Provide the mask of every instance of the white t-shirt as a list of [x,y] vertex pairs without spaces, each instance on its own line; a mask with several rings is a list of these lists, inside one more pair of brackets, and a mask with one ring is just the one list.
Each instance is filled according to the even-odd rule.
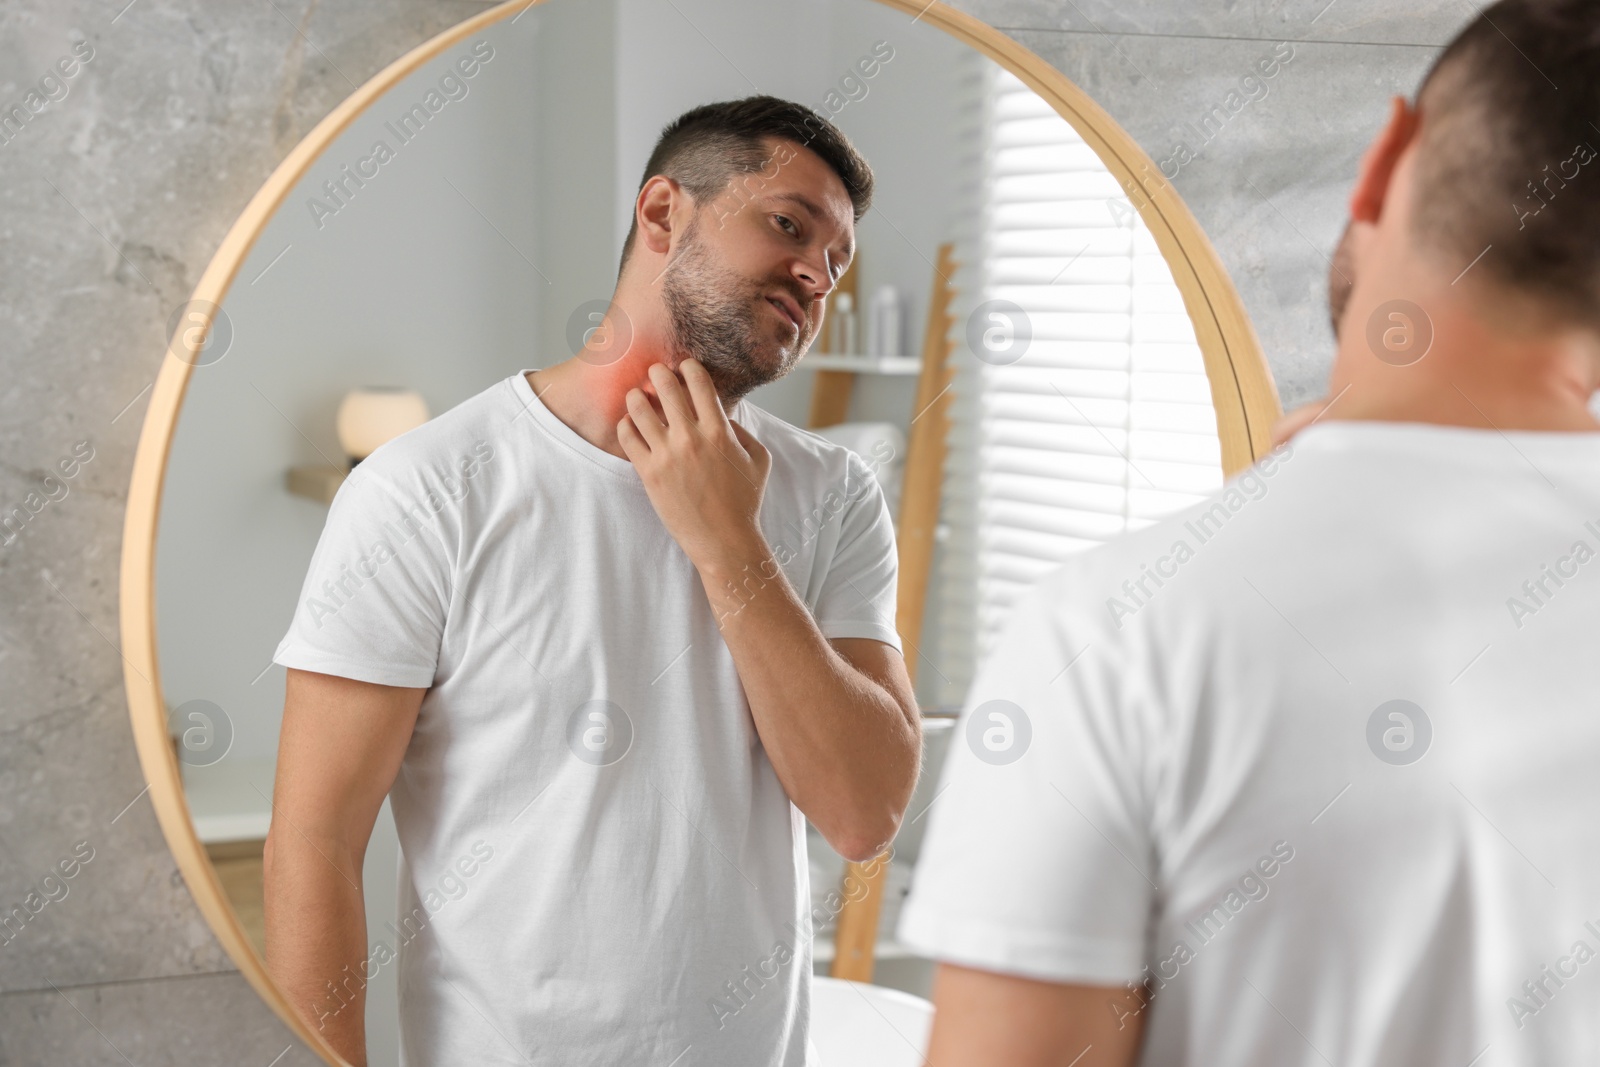
[[[1148,977],[1155,991],[1146,1008],[1143,1064],[1446,1067],[1600,1062],[1600,547],[1600,434],[1483,431],[1414,424],[1324,421],[1198,505],[1073,559],[1021,597],[964,705],[898,937],[930,955],[975,968],[1063,982],[1115,985]],[[1131,994],[1115,1015],[1140,1011]]]
[[[390,798],[401,847],[399,929],[369,931],[369,975],[398,955],[403,1062],[411,1067],[615,1065],[803,1067],[808,1026],[812,921],[803,815],[788,800],[759,738],[731,655],[696,571],[659,519],[631,462],[592,446],[548,411],[521,371],[374,451],[337,492],[291,627],[274,656],[278,664],[389,685],[429,688]],[[868,461],[741,400],[729,412],[773,453],[759,520],[776,559],[827,638],[873,638],[900,648],[894,625],[896,561],[891,520]],[[762,573],[750,572],[745,597],[761,596]]]

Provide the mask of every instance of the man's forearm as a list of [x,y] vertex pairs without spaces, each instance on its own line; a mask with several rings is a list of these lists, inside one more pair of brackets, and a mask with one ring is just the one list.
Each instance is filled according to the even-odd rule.
[[890,693],[850,664],[828,642],[764,545],[753,545],[738,558],[702,568],[701,578],[736,666],[766,752],[791,799],[846,858],[868,859],[893,839],[915,785],[920,747],[917,729]]
[[312,842],[292,829],[279,830],[275,819],[264,856],[264,903],[268,970],[295,1009],[313,1030],[318,1030],[354,1067],[365,1067],[364,998],[366,979],[363,970],[367,962],[365,913],[359,859],[340,852],[331,842]]

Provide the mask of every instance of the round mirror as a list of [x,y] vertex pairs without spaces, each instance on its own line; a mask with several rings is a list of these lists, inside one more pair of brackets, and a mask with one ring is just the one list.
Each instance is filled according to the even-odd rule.
[[[178,308],[136,459],[124,546],[123,631],[131,716],[158,817],[197,902],[244,975],[307,1044],[338,1063],[327,1026],[359,1014],[370,1064],[429,1063],[444,1048],[522,1063],[542,1017],[628,961],[595,958],[618,943],[597,926],[639,924],[636,979],[681,1005],[683,1024],[638,1052],[730,1063],[715,1042],[764,1007],[740,967],[860,979],[925,993],[930,966],[893,944],[894,914],[915,859],[940,753],[976,665],[1018,591],[1069,556],[1195,501],[1267,449],[1277,395],[1237,296],[1208,243],[1160,170],[1105,113],[1047,64],[998,32],[944,5],[878,0],[815,0],[801,7],[700,0],[658,4],[516,0],[480,14],[398,60],[337,108],[284,160],[229,233],[188,303]],[[520,465],[514,434],[561,433],[531,374],[624,340],[627,323],[608,313],[646,162],[662,129],[691,107],[763,93],[804,104],[845,134],[876,177],[871,207],[849,230],[849,264],[794,365],[729,409],[841,465],[847,449],[873,474],[861,496],[888,516],[899,579],[886,610],[923,714],[926,768],[891,854],[852,865],[782,797],[754,809],[763,878],[744,879],[704,795],[718,784],[651,764],[652,709],[619,705],[615,671],[639,673],[644,692],[682,663],[658,649],[692,642],[685,619],[648,615],[666,601],[654,588],[577,586],[559,534],[615,546],[628,538],[627,508],[533,519],[541,471]],[[399,772],[353,870],[329,861],[364,914],[366,950],[308,992],[286,990],[267,967],[263,847],[270,829],[317,847],[326,830],[274,819],[287,669],[278,661],[292,624],[334,625],[408,603],[384,592],[382,568],[467,501],[498,500],[506,525],[500,545],[527,577],[526,606],[498,618],[445,582],[450,620],[510,649],[497,662],[529,690],[519,713],[555,731],[511,774],[482,755],[496,723],[449,715],[436,698],[443,675],[403,659],[371,682],[425,691],[415,725],[396,741]],[[399,508],[418,520],[381,554],[312,563],[332,514],[351,508],[357,472],[430,420],[477,418],[453,476]],[[585,783],[638,766],[648,771],[634,828],[637,909],[622,915],[606,866],[570,862],[588,821],[635,817],[585,800]],[[805,559],[842,554],[839,509],[771,482],[761,520],[788,523]],[[780,963],[703,912],[732,884],[792,935]],[[773,782],[749,708],[699,724],[707,751],[741,752]],[[765,198],[796,172],[748,172],[719,198],[721,218],[767,210]],[[579,654],[631,636],[595,629],[587,602],[623,602],[647,644]],[[276,937],[325,938],[332,918],[277,902]],[[712,968],[675,969],[657,943],[716,943]],[[597,995],[595,1015],[631,1053],[628,1008]],[[521,939],[567,907],[560,951]],[[492,809],[464,813],[449,784],[472,776]],[[658,566],[656,585],[700,585],[681,559]],[[609,673],[571,700],[564,681],[598,663]],[[514,492],[546,540],[518,535]],[[508,950],[526,964],[520,975],[484,972]],[[794,583],[814,615],[829,594]],[[671,850],[697,853],[691,881]],[[653,928],[699,914],[703,929]],[[456,559],[452,582],[485,563]],[[723,963],[731,989],[704,979]]]

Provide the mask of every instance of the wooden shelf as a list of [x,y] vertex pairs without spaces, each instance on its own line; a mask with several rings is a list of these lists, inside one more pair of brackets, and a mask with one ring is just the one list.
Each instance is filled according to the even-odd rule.
[[291,467],[286,474],[286,487],[289,492],[325,504],[330,504],[342,483],[347,478],[350,471],[330,466],[315,465]]
[[[921,959],[927,957],[892,939],[876,941],[873,954],[874,960],[895,959]],[[833,937],[819,938],[813,943],[812,950],[813,963],[827,963],[834,960],[836,949]]]
[[[950,425],[949,408],[954,369],[950,366],[953,288],[949,280],[956,272],[952,243],[941,244],[933,275],[921,357],[876,358],[847,354],[810,354],[799,364],[816,369],[808,428],[832,426],[847,419],[853,385],[860,373],[917,375],[917,388],[912,407],[896,531],[899,582],[895,625],[907,650],[919,647],[935,541],[937,536],[944,463]],[[897,958],[906,951],[878,931],[889,862],[848,864],[846,876],[866,883],[866,893],[847,900],[836,919],[830,976],[870,983],[875,957]],[[855,294],[854,273],[858,256],[835,288]],[[907,659],[907,673],[915,685],[917,656]]]

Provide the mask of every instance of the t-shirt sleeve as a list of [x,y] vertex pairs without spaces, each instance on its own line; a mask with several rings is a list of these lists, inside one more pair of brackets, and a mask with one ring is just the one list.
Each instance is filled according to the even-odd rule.
[[381,474],[359,468],[338,489],[317,544],[289,630],[274,653],[274,661],[285,666],[393,686],[428,687],[433,684],[453,581],[445,527],[432,503],[444,502],[436,493],[408,503],[402,491],[389,485]]
[[894,528],[884,492],[870,468],[854,453],[849,453],[840,538],[821,587],[814,612],[818,628],[826,638],[870,638],[885,642],[904,654],[895,623],[898,562]]
[[949,741],[945,764],[897,932],[899,941],[933,958],[980,969],[1050,981],[1118,985],[1138,979],[1145,963],[1147,928],[1155,895],[1153,849],[1143,771],[1149,728],[1129,632],[1105,625],[1074,581],[1049,579],[1022,594],[980,667]]

